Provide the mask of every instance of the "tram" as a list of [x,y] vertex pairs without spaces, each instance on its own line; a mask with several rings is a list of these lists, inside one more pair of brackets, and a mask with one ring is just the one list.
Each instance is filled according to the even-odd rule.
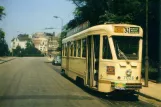
[[100,25],[94,26],[72,34],[71,35],[62,40],[62,63],[61,68],[63,73],[77,82],[97,91],[102,92],[111,92],[115,90],[138,90],[142,88],[141,77],[142,58],[143,38],[143,31],[141,27],[136,25],[126,24],[104,24]]

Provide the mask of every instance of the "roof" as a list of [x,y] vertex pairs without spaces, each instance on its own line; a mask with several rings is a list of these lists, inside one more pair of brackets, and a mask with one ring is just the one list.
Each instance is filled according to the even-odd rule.
[[27,35],[23,35],[25,36],[18,36],[19,41],[25,41],[30,40],[29,36]]
[[[86,37],[87,35],[85,34],[89,33],[88,34],[93,32],[97,33],[95,32],[99,33],[96,31],[101,31],[107,33],[108,33],[110,34],[106,36],[111,36],[110,33],[111,32],[113,32],[114,33],[114,26],[125,26],[129,27],[127,26],[132,27],[139,27],[140,32],[139,33],[138,35],[136,34],[138,36],[142,36],[143,32],[142,28],[141,27],[137,25],[127,24],[103,24],[105,25],[100,25],[94,26],[80,32],[68,37],[64,39],[63,38],[63,43],[66,42],[75,40],[77,37],[77,39]],[[124,35],[131,35],[129,34],[125,34],[124,32]],[[115,33],[117,36],[118,34],[119,33]]]
[[10,41],[14,41],[16,39],[14,38]]

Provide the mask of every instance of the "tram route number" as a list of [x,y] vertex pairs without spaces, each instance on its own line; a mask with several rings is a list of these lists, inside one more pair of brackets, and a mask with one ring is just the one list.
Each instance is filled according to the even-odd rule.
[[119,33],[125,33],[138,34],[139,32],[139,27],[127,27],[119,26],[115,26],[114,31],[114,32]]
[[134,80],[134,77],[133,76],[127,77],[129,76],[124,76],[124,80]]
[[134,34],[137,33],[135,34],[139,33],[139,28],[137,27],[125,27],[124,30],[125,28],[125,33],[132,33]]

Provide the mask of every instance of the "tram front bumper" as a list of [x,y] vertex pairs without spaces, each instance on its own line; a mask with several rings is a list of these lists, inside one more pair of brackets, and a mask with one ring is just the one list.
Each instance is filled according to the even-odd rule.
[[111,82],[111,85],[112,89],[121,90],[138,90],[142,88],[142,83],[119,83]]

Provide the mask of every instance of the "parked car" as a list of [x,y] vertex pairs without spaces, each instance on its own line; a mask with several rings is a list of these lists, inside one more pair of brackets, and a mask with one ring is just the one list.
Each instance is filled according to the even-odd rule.
[[53,64],[56,65],[61,65],[61,56],[56,56],[54,60],[53,59]]

